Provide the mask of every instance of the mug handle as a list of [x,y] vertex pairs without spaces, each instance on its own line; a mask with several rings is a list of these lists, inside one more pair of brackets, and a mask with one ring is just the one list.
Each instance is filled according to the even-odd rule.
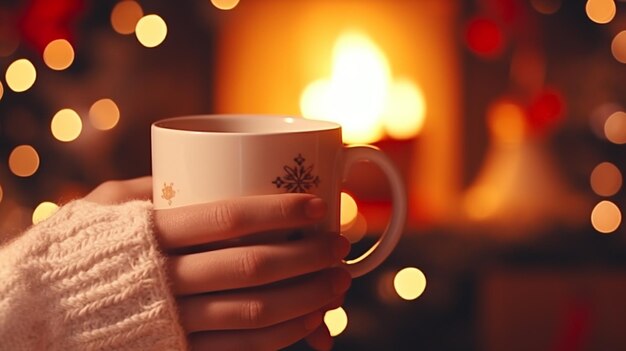
[[385,230],[375,244],[366,252],[356,259],[345,261],[343,263],[344,268],[350,273],[352,277],[359,277],[369,272],[378,266],[388,257],[399,241],[403,232],[407,213],[407,200],[406,193],[403,181],[393,162],[378,148],[368,145],[344,147],[343,179],[347,179],[348,171],[355,162],[370,161],[376,164],[385,174],[390,184],[392,199],[392,211],[390,220]]

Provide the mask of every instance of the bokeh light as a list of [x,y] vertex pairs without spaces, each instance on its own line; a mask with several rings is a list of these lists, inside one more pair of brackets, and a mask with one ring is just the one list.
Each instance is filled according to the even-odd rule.
[[607,102],[600,105],[594,108],[589,118],[589,123],[591,130],[595,136],[602,139],[606,139],[605,130],[604,132],[606,121],[610,115],[618,111],[622,111],[623,107],[617,103]]
[[607,200],[603,200],[596,205],[592,211],[591,216],[591,222],[593,226],[598,232],[606,234],[612,233],[618,228],[621,223],[622,216],[620,210],[617,205],[612,202]]
[[45,201],[37,206],[33,212],[32,217],[32,223],[37,224],[53,215],[60,207],[56,204],[51,202]]
[[394,277],[394,287],[398,295],[405,300],[415,300],[423,293],[426,287],[426,277],[420,270],[414,267],[408,267],[400,270]]
[[63,39],[59,39],[51,41],[44,50],[43,54],[43,58],[46,65],[50,68],[54,70],[63,70],[69,67],[73,63],[75,56],[74,50],[71,44],[67,40]]
[[138,21],[135,30],[136,37],[143,46],[150,48],[160,45],[165,39],[167,35],[167,26],[164,20],[159,16],[155,14],[151,14],[143,17]]
[[40,162],[39,156],[36,150],[32,146],[28,145],[20,145],[13,149],[9,156],[9,168],[12,173],[20,177],[28,177],[34,174],[38,170]]
[[62,109],[56,113],[51,122],[51,130],[54,137],[58,140],[64,142],[69,142],[75,140],[80,134],[82,130],[82,122],[79,115],[73,109]]
[[0,82],[0,100],[1,100],[3,96],[4,90],[2,82]]
[[502,53],[504,46],[504,35],[498,24],[493,20],[486,18],[473,18],[468,24],[466,29],[465,38],[469,49],[479,56],[490,58],[495,57]]
[[211,3],[217,8],[221,10],[230,10],[234,8],[238,5],[239,1],[240,0],[211,0]]
[[604,130],[606,138],[610,141],[616,144],[622,144],[626,143],[626,112],[621,111],[617,111],[609,116],[605,122],[604,126]]
[[488,108],[487,115],[487,124],[491,134],[496,140],[507,143],[518,143],[522,141],[526,133],[526,120],[524,111],[520,105],[506,100],[502,100],[494,103]]
[[0,203],[2,202],[3,196],[3,189],[1,185],[0,186]]
[[389,136],[395,139],[408,139],[413,137],[419,133],[424,125],[426,110],[426,101],[422,91],[414,82],[407,79],[397,79],[390,87],[385,109],[383,113],[383,121],[385,130]]
[[545,15],[555,14],[560,8],[562,4],[562,0],[531,0],[530,2],[532,7],[538,12]]
[[616,5],[614,0],[588,0],[585,7],[586,13],[590,20],[596,23],[600,24],[604,24],[608,23],[615,17],[616,11]]
[[341,306],[337,308],[326,312],[324,317],[324,321],[330,333],[330,335],[334,337],[340,334],[346,329],[348,322],[348,317],[345,311]]
[[347,228],[341,230],[341,234],[349,240],[349,242],[353,244],[359,241],[364,237],[367,232],[367,222],[364,216],[360,213],[358,213],[356,218],[352,224]]
[[96,129],[103,130],[109,130],[115,127],[119,121],[120,117],[120,113],[119,109],[113,100],[106,98],[97,101],[92,105],[89,111],[89,118],[91,123]]
[[23,92],[32,87],[35,82],[37,74],[34,65],[27,59],[18,59],[10,64],[6,71],[5,78],[8,87],[15,92]]
[[358,207],[353,197],[346,193],[342,192],[340,200],[341,201],[340,222],[342,231],[349,228],[349,226],[353,224],[357,216],[358,211]]
[[620,190],[623,181],[621,172],[613,163],[607,162],[602,162],[595,167],[592,172],[590,178],[590,183],[593,191],[600,196],[613,196]]
[[125,0],[117,3],[112,10],[110,20],[113,28],[118,34],[126,35],[134,33],[138,22],[143,16],[143,10],[140,4],[135,1],[129,0]]
[[626,64],[626,30],[625,30],[618,33],[613,39],[611,43],[611,51],[614,58],[619,62]]

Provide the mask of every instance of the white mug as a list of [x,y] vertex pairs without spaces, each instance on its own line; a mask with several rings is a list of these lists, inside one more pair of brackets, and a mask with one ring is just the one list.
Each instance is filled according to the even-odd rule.
[[341,125],[330,122],[291,117],[258,115],[198,115],[172,118],[157,121],[151,125],[152,149],[153,201],[155,209],[164,209],[243,196],[297,192],[313,194],[325,200],[328,207],[327,215],[318,229],[333,232],[340,232],[340,196],[344,179],[353,163],[361,161],[370,161],[378,165],[385,173],[391,186],[393,209],[389,224],[377,243],[360,257],[342,263],[354,278],[367,273],[382,263],[395,248],[404,230],[407,208],[407,201],[403,181],[394,165],[384,153],[372,146],[345,146],[342,141]]

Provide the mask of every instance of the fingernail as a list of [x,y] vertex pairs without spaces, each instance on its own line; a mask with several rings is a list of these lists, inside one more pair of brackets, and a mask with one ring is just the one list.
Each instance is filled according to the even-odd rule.
[[350,275],[346,270],[342,269],[337,269],[333,272],[332,283],[332,290],[335,295],[338,295],[344,293],[350,287],[352,279]]
[[326,213],[327,208],[325,202],[320,198],[313,198],[306,203],[305,208],[305,213],[308,218],[315,219],[319,219],[323,218]]
[[349,241],[343,236],[339,235],[334,239],[333,245],[332,243],[333,249],[333,255],[336,260],[340,260],[344,258],[349,253],[350,249],[350,245]]
[[304,325],[305,323],[305,329],[309,331],[315,330],[322,322],[323,321],[323,317],[322,313],[318,311],[311,314],[306,317],[305,318]]

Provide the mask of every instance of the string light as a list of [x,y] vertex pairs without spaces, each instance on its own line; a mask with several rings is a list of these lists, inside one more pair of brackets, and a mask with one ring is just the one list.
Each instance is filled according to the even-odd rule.
[[600,24],[604,24],[608,23],[615,17],[616,11],[616,3],[612,0],[588,0],[585,7],[586,13],[589,19],[596,23]]
[[211,0],[211,3],[217,8],[221,10],[230,10],[234,8],[238,5],[239,1],[240,0]]
[[37,206],[33,212],[32,217],[32,223],[37,224],[48,218],[54,214],[60,207],[56,204],[51,202],[45,201]]
[[611,51],[613,56],[618,62],[626,64],[626,30],[625,30],[618,33],[613,39],[611,43]]
[[56,113],[51,122],[51,132],[56,139],[63,142],[69,142],[75,140],[80,134],[82,130],[82,122],[79,115],[73,109],[62,109]]
[[345,311],[342,307],[335,308],[337,309],[327,311],[324,316],[324,321],[329,331],[331,336],[334,337],[342,333],[346,329],[348,322],[348,317]]
[[124,35],[134,34],[137,23],[143,16],[143,10],[140,4],[135,1],[129,0],[124,0],[116,4],[112,10],[110,19],[112,27],[117,33]]
[[609,234],[614,232],[618,228],[621,223],[621,212],[617,205],[612,202],[607,200],[603,200],[596,205],[592,211],[591,216],[591,222],[594,228],[599,232],[605,234]]
[[97,101],[92,105],[89,111],[89,116],[91,124],[97,129],[102,130],[109,130],[115,127],[119,121],[120,115],[119,109],[113,100],[106,98]]
[[70,43],[64,39],[58,39],[52,41],[48,44],[44,50],[43,54],[43,58],[46,65],[50,68],[54,70],[63,70],[69,67],[73,63],[75,55],[74,50]]
[[10,153],[9,158],[9,168],[14,175],[21,177],[28,177],[34,174],[38,170],[40,162],[38,153],[32,146],[28,145],[19,145]]
[[167,26],[164,20],[159,16],[155,14],[143,16],[138,22],[135,29],[136,36],[140,43],[146,47],[151,48],[158,46],[164,41],[167,35]]
[[590,183],[593,191],[600,196],[613,196],[619,191],[622,185],[622,175],[620,171],[613,163],[607,162],[602,162],[595,167],[591,174]]
[[426,287],[426,277],[420,270],[414,267],[408,267],[400,270],[394,277],[394,287],[398,295],[405,300],[415,300],[423,293]]
[[16,92],[23,92],[31,88],[35,82],[37,74],[34,65],[27,59],[18,59],[11,63],[7,69],[5,76],[6,83],[10,89]]

